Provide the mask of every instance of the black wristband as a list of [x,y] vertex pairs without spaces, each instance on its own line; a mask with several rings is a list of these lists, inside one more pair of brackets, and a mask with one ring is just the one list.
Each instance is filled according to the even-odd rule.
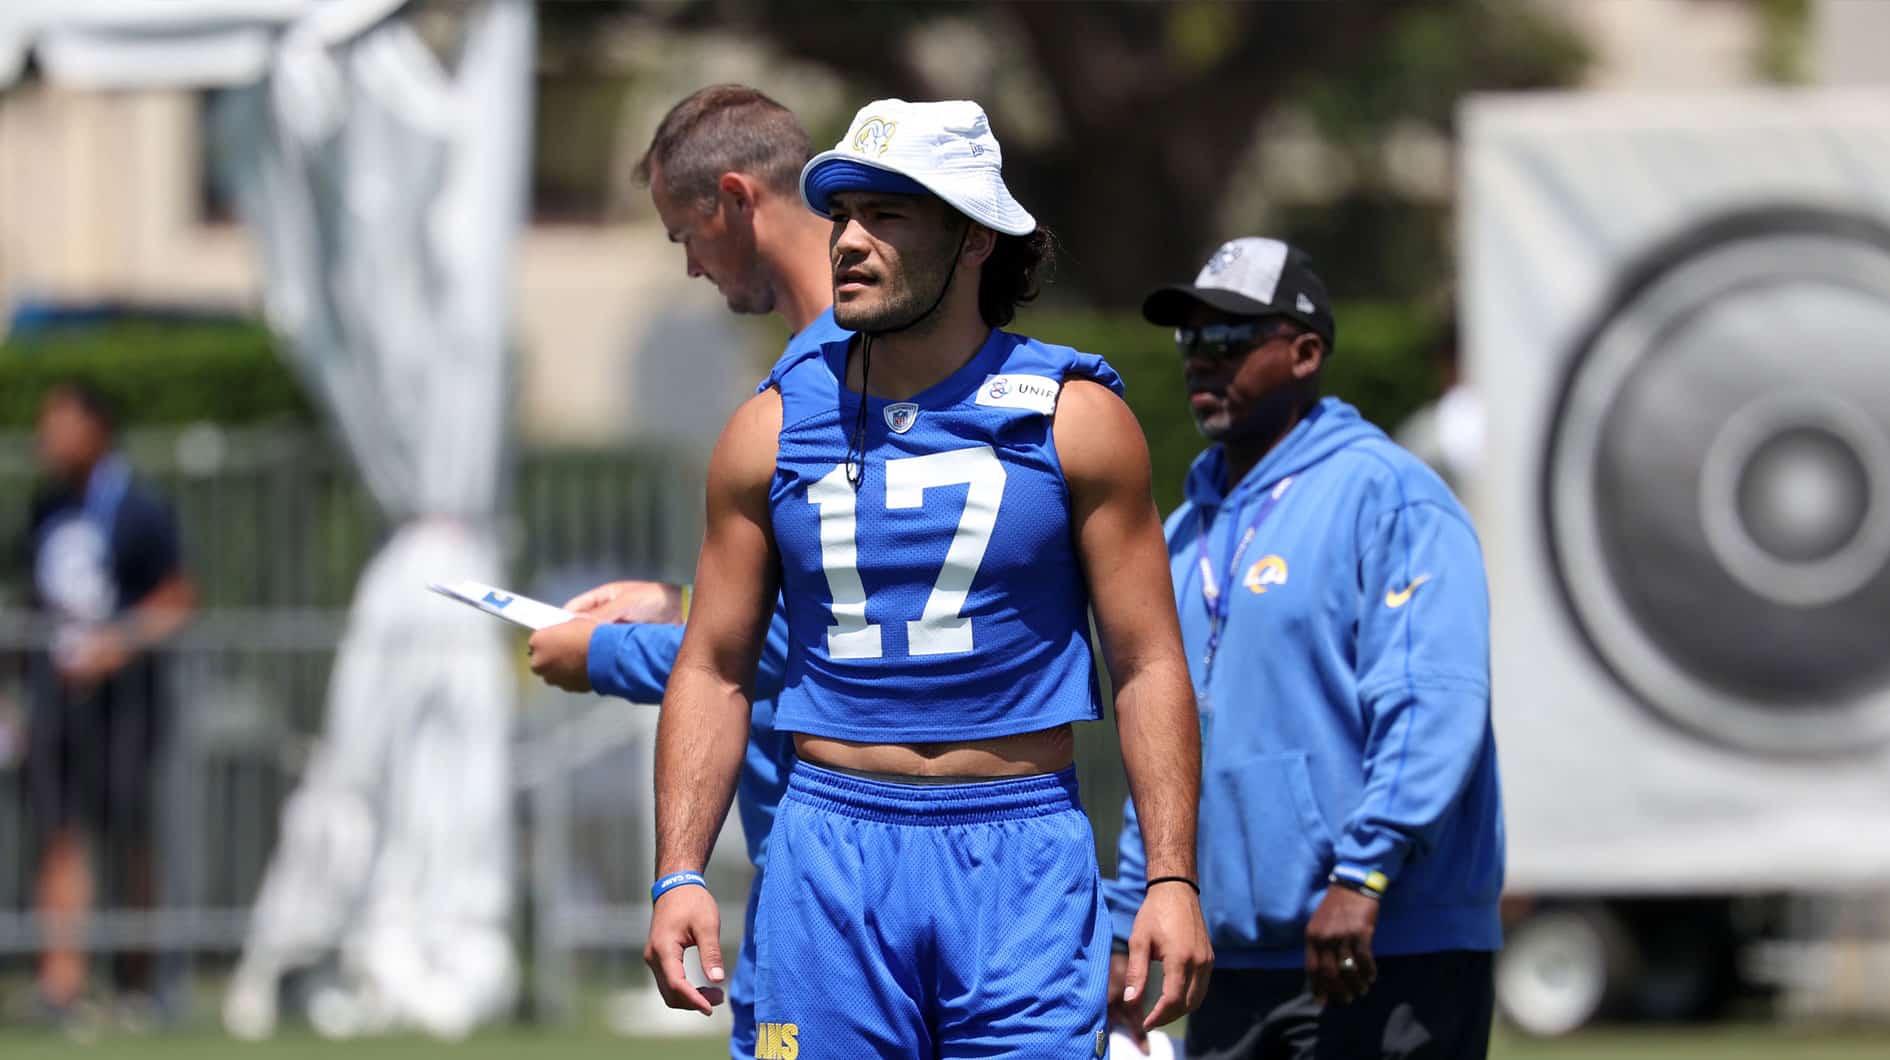
[[1145,890],[1157,884],[1171,882],[1178,882],[1186,884],[1199,896],[1200,888],[1197,882],[1184,876],[1164,876],[1146,881]]

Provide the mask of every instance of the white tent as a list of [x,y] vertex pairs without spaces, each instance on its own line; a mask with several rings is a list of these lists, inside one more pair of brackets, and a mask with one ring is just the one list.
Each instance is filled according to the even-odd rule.
[[265,259],[265,314],[318,402],[327,410],[371,491],[397,529],[361,578],[334,673],[321,749],[288,808],[225,1017],[238,1034],[269,1033],[280,974],[331,951],[341,952],[345,986],[317,1000],[317,1025],[338,1032],[412,1027],[454,1036],[507,1009],[516,992],[516,968],[506,929],[511,898],[507,742],[512,690],[499,625],[425,594],[424,582],[441,575],[500,581],[495,521],[507,428],[512,249],[523,211],[535,22],[530,0],[486,0],[468,8],[454,60],[444,62],[403,16],[400,0],[10,0],[0,7],[0,89],[21,76],[29,56],[47,79],[83,88],[226,87],[213,117],[215,163],[228,180]]

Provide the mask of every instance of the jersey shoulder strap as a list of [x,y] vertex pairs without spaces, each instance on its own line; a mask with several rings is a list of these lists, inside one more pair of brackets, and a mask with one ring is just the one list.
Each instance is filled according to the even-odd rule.
[[808,344],[799,348],[791,347],[776,364],[757,392],[772,388],[780,392],[783,408],[783,426],[790,426],[824,412],[835,413],[839,406],[839,382],[831,367],[836,358],[843,364],[849,338],[841,337],[823,344]]
[[829,366],[835,356],[844,363],[845,346],[853,334],[837,325],[830,307],[790,340],[769,374],[756,388],[757,394],[773,387],[781,393],[783,402],[783,424],[795,423],[825,408],[833,408],[838,397],[838,384]]
[[981,405],[1032,409],[1047,414],[1052,413],[1062,385],[1070,379],[1087,379],[1106,386],[1119,396],[1124,395],[1124,385],[1120,376],[1102,357],[1081,352],[1071,347],[1047,343],[1024,336],[1005,333],[1012,345],[997,371],[985,379],[974,400]]

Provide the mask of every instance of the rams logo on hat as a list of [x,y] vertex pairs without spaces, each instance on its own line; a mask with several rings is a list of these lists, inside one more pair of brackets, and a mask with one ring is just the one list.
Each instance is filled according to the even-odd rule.
[[1243,249],[1238,243],[1227,243],[1217,250],[1207,263],[1206,271],[1217,274],[1228,268],[1242,255]]
[[876,116],[869,118],[859,127],[852,140],[852,146],[856,152],[876,157],[883,156],[890,145],[890,141],[898,124]]

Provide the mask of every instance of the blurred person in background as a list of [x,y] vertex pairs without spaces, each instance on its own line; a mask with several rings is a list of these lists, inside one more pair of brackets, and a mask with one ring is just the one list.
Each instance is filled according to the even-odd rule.
[[[760,92],[740,85],[715,85],[700,90],[675,105],[662,120],[637,170],[672,241],[683,247],[688,274],[710,280],[737,314],[777,313],[794,332],[785,352],[846,336],[833,322],[827,248],[829,224],[806,209],[797,190],[801,167],[812,154],[810,138],[790,111]],[[565,604],[581,618],[538,633],[529,642],[533,670],[550,684],[571,692],[594,691],[640,703],[660,703],[681,643],[690,592],[686,587],[641,581],[602,585]],[[733,1016],[732,1057],[755,1056],[753,923],[769,832],[788,779],[793,750],[789,735],[774,731],[773,713],[786,655],[786,618],[777,610],[753,691],[749,735],[738,784],[738,802],[748,853],[757,871],[748,902],[743,944],[728,994]]]
[[[32,604],[51,623],[51,646],[30,661],[26,778],[32,829],[39,842],[36,905],[44,926],[38,997],[50,1019],[68,1018],[85,993],[84,917],[95,895],[93,864],[101,865],[113,904],[148,911],[157,897],[152,845],[158,762],[172,718],[164,665],[156,650],[187,622],[197,597],[181,563],[178,524],[165,502],[134,474],[115,444],[113,411],[101,391],[82,381],[55,384],[43,399],[37,422],[37,446],[43,481],[32,502],[26,539]],[[130,1017],[149,1006],[154,984],[151,953],[125,950],[114,961],[119,1000]]]
[[[1240,238],[1221,246],[1191,284],[1162,287],[1144,300],[1145,319],[1174,330],[1194,419],[1211,446],[1196,459],[1165,534],[1202,727],[1204,754],[1199,840],[1204,907],[1218,963],[1205,1000],[1185,1029],[1189,1060],[1486,1056],[1490,1031],[1504,842],[1489,688],[1489,607],[1480,545],[1464,511],[1441,479],[1340,399],[1319,396],[1321,366],[1333,350],[1335,325],[1325,287],[1303,252],[1272,239]],[[1130,805],[1109,896],[1119,948],[1146,888],[1141,829]],[[1129,960],[1118,953],[1112,971],[1113,1022],[1126,1029],[1141,1026],[1141,1008],[1118,999]]]
[[1457,317],[1454,308],[1447,310],[1437,338],[1430,351],[1440,391],[1439,397],[1410,414],[1394,431],[1394,439],[1435,470],[1461,499],[1473,485],[1480,466],[1484,441],[1484,412],[1479,395],[1462,378]]

